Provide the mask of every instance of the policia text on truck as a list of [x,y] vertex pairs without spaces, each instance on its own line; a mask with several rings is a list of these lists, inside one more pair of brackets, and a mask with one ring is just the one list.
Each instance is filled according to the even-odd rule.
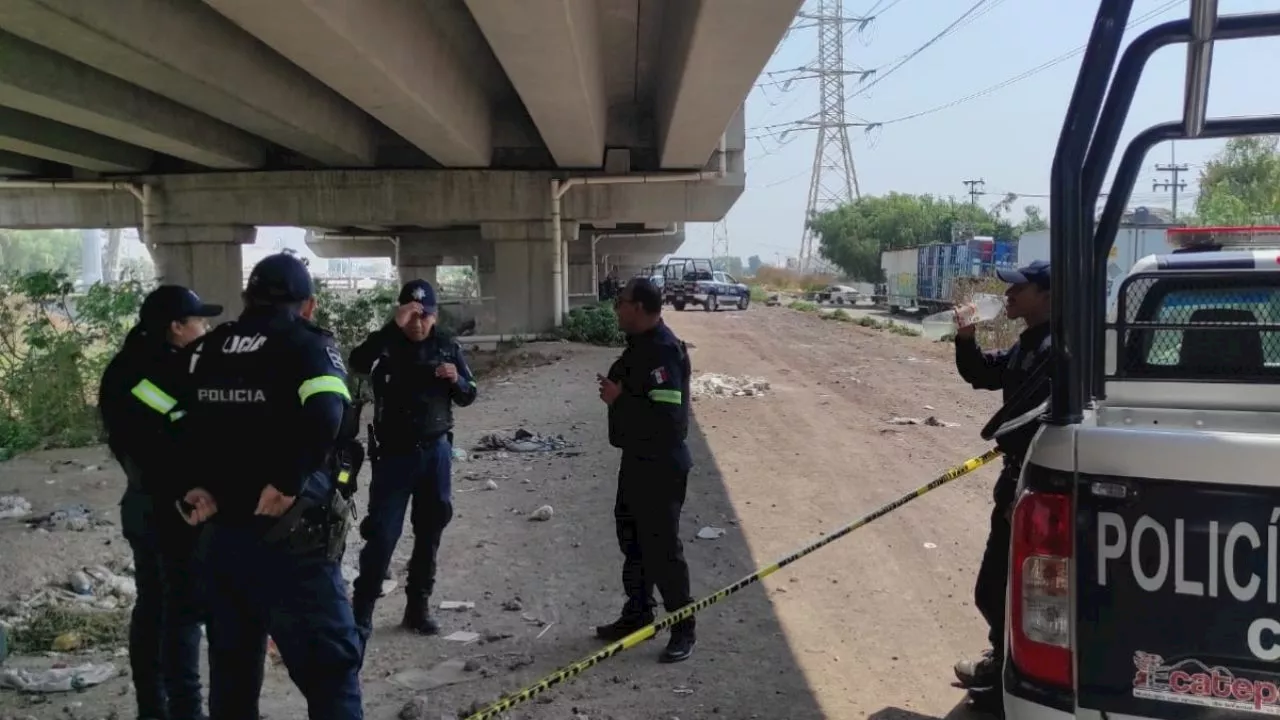
[[[1149,28],[1120,53],[1134,0],[1100,1],[1058,144],[1051,175],[1052,349],[1050,402],[1023,468],[1014,509],[1003,676],[1004,714],[1013,720],[1062,720],[1116,716],[1178,720],[1280,714],[1275,605],[1269,601],[1280,544],[1272,543],[1280,489],[1280,277],[1280,237],[1203,227],[1177,251],[1139,259],[1119,284],[1115,309],[1106,307],[1108,258],[1133,188],[1153,147],[1162,141],[1280,133],[1280,116],[1207,118],[1210,67],[1215,41],[1280,35],[1280,12],[1218,16],[1216,2],[1191,0],[1189,17]],[[1138,132],[1119,160],[1103,211],[1094,213],[1144,67],[1155,51],[1173,43],[1188,43],[1183,118]],[[1046,373],[1027,384],[1048,382]]]

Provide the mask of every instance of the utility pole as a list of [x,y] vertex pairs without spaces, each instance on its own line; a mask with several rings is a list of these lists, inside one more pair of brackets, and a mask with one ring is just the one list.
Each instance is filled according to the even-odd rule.
[[968,193],[971,199],[971,204],[976,207],[978,203],[978,197],[984,193],[985,179],[971,179],[962,181],[968,188]]
[[1153,191],[1160,190],[1170,190],[1172,195],[1172,219],[1176,222],[1178,214],[1178,196],[1180,191],[1186,189],[1187,183],[1179,179],[1181,174],[1189,170],[1189,165],[1176,163],[1175,146],[1171,142],[1171,162],[1167,164],[1159,164],[1155,166],[1156,171],[1171,174],[1171,181],[1153,181]]
[[805,220],[797,263],[801,272],[809,271],[818,259],[814,249],[814,233],[807,224],[820,213],[851,202],[861,196],[849,139],[845,108],[845,76],[852,74],[866,76],[870,71],[847,69],[844,58],[845,28],[847,23],[866,24],[868,18],[846,18],[843,14],[843,0],[816,0],[816,13],[800,13],[801,18],[814,21],[818,32],[818,55],[816,65],[808,68],[820,82],[820,104],[817,114],[799,125],[816,128],[817,134]]
[[717,257],[727,257],[729,254],[729,239],[726,221],[722,219],[713,225],[711,248],[711,257],[714,268],[715,261]]

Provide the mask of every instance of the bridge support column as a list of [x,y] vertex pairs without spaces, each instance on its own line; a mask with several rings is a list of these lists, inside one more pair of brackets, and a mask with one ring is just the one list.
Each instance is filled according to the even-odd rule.
[[399,280],[402,285],[415,280],[425,280],[438,290],[437,285],[437,274],[438,264],[426,265],[406,265],[402,264],[397,269]]
[[[482,292],[486,295],[492,294],[496,300],[494,333],[501,334],[544,332],[556,326],[556,296],[560,293],[563,306],[565,254],[556,257],[551,223],[543,221],[516,223],[484,223],[481,227],[483,239],[493,242],[493,274],[486,278],[487,273],[482,274]],[[579,226],[577,222],[564,222],[561,236],[576,239]]]
[[252,226],[229,225],[223,226],[181,226],[157,225],[151,229],[152,255],[156,265],[157,280],[162,283],[183,285],[195,291],[206,302],[224,305],[224,315],[212,321],[218,322],[238,315],[242,307],[241,293],[244,287],[244,272],[242,266],[242,244],[255,242],[256,228]]

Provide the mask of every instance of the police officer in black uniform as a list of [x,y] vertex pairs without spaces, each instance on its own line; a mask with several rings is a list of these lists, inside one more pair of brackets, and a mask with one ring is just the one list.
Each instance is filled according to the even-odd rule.
[[[970,689],[970,696],[975,705],[999,712],[1002,704],[1001,676],[1005,643],[1005,607],[1011,537],[1010,517],[1022,464],[1039,424],[1035,421],[998,438],[997,444],[1004,454],[1004,465],[994,488],[994,505],[990,520],[990,532],[975,586],[975,604],[988,624],[991,647],[978,660],[956,663],[955,673],[962,686]],[[1006,404],[1015,399],[1027,379],[1050,353],[1050,264],[1044,261],[1036,261],[1018,270],[1002,269],[997,271],[998,277],[1010,285],[1006,292],[1006,314],[1012,320],[1023,319],[1027,327],[1008,351],[983,352],[975,341],[973,324],[960,328],[955,337],[956,365],[961,377],[976,389],[1001,390]],[[1017,414],[1033,408],[1048,397],[1048,384],[1044,383],[1035,395],[1021,398]]]
[[436,634],[440,628],[430,613],[429,600],[435,584],[437,555],[443,532],[453,516],[451,480],[453,405],[468,406],[476,400],[476,384],[457,341],[437,325],[436,294],[431,284],[421,279],[404,284],[394,320],[372,334],[350,353],[351,372],[371,375],[375,410],[369,434],[369,453],[373,463],[368,512],[361,524],[361,535],[366,542],[360,554],[360,573],[354,584],[353,610],[364,638],[371,632],[373,609],[403,528],[405,512],[410,508],[415,543],[408,566],[407,599],[402,625],[421,634]]
[[[598,638],[615,642],[654,620],[654,586],[660,591],[666,610],[672,612],[692,602],[689,573],[679,535],[679,525],[692,458],[686,444],[689,420],[690,364],[686,347],[661,320],[661,291],[647,278],[634,278],[625,285],[616,300],[619,325],[627,335],[627,347],[605,377],[599,377],[601,399],[608,405],[609,442],[622,450],[615,510],[617,537],[624,556],[622,579],[627,598],[619,620],[596,628]],[[659,660],[668,664],[690,658],[696,641],[693,617],[672,626],[671,637]]]
[[184,444],[189,443],[191,480],[180,504],[192,524],[210,521],[206,562],[209,605],[210,714],[213,720],[256,720],[268,635],[273,639],[293,681],[305,697],[311,719],[358,720],[363,717],[358,674],[364,649],[356,630],[339,565],[351,516],[333,464],[344,416],[351,405],[344,363],[330,335],[309,322],[316,307],[309,272],[299,259],[286,253],[269,256],[254,266],[244,292],[245,308],[238,320],[221,325],[195,346],[182,426]]
[[123,532],[133,551],[137,596],[130,623],[129,652],[139,718],[155,720],[192,720],[203,717],[199,662],[201,611],[194,554],[198,531],[184,523],[171,504],[179,482],[176,477],[188,459],[177,456],[173,423],[180,417],[176,396],[187,380],[187,360],[180,350],[206,333],[206,319],[221,314],[222,306],[206,304],[191,289],[166,284],[153,290],[143,301],[138,324],[130,330],[122,348],[108,364],[100,383],[99,407],[110,450],[125,470],[128,485],[120,504]]

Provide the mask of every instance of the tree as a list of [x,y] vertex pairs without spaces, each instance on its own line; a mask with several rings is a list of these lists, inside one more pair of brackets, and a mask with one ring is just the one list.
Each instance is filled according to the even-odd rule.
[[82,264],[80,232],[72,230],[49,230],[27,231],[0,230],[0,270],[9,272],[26,273],[41,271],[52,271],[65,273],[72,276],[78,275]]
[[1199,183],[1200,192],[1196,202],[1196,214],[1200,222],[1207,225],[1235,225],[1272,224],[1280,215],[1280,138],[1273,136],[1253,136],[1229,139],[1222,150],[1201,171]]
[[759,255],[753,255],[748,258],[747,263],[748,274],[754,276],[763,265],[764,264]]
[[875,282],[880,280],[880,253],[885,250],[948,242],[972,235],[985,235],[1008,239],[1016,234],[1015,227],[991,210],[950,198],[943,199],[932,196],[892,193],[879,197],[865,197],[816,216],[807,223],[819,236],[821,256],[839,266],[851,279]]
[[1041,208],[1034,205],[1024,206],[1024,218],[1022,222],[1018,224],[1015,230],[1018,236],[1027,233],[1048,229],[1048,223],[1043,217]]
[[713,270],[724,272],[734,276],[743,275],[743,267],[742,258],[735,256],[722,256],[713,258]]

